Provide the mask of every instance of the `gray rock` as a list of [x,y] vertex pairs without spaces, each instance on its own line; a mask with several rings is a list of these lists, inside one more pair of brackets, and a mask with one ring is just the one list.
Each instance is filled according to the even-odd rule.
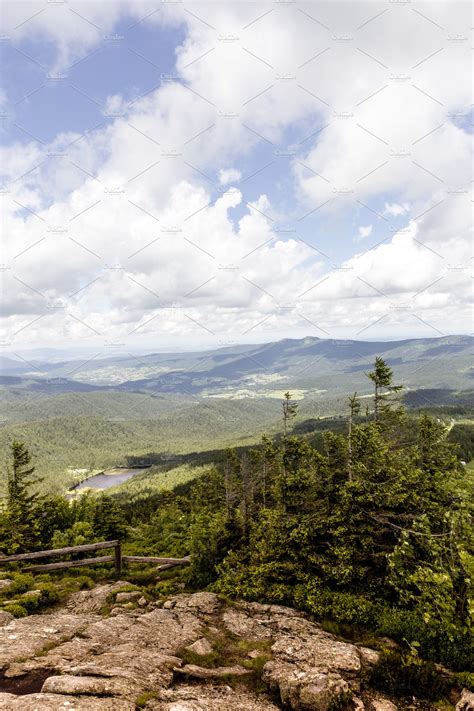
[[226,667],[207,668],[192,664],[188,664],[180,668],[175,668],[174,671],[189,677],[200,679],[222,679],[230,676],[235,677],[235,676],[239,677],[248,675],[252,673],[252,670],[249,670],[239,665],[235,665]]
[[387,699],[383,698],[372,699],[372,706],[374,711],[397,711],[398,707],[393,703]]
[[337,706],[343,694],[349,693],[350,689],[349,684],[339,674],[322,672],[315,669],[302,669],[298,666],[279,661],[270,661],[265,665],[262,678],[271,688],[278,692],[283,705],[295,710],[320,711],[326,711]]
[[137,689],[137,685],[130,680],[115,678],[108,678],[93,676],[84,676],[62,675],[48,677],[45,681],[42,688],[42,693],[46,693],[70,695],[107,696],[130,697],[130,701],[136,695]]
[[13,615],[12,614],[5,611],[0,611],[0,627],[2,627],[8,625],[11,621],[15,619]]
[[208,592],[199,592],[192,595],[178,595],[171,599],[174,603],[174,608],[187,610],[206,615],[212,615],[218,611],[220,606],[219,598],[216,594]]
[[3,711],[135,711],[135,704],[124,700],[116,699],[106,699],[89,696],[81,699],[77,697],[53,694],[45,694],[41,693],[19,696],[8,693],[0,693],[0,709]]
[[474,693],[469,691],[468,689],[463,689],[460,699],[456,705],[455,710],[458,711],[474,711]]
[[179,688],[163,690],[159,693],[159,698],[149,701],[146,707],[146,711],[274,711],[278,711],[278,707],[264,694],[255,694],[249,690],[235,690],[224,684],[213,686],[207,683],[206,685],[192,686],[180,685]]
[[357,647],[358,651],[360,655],[362,663],[368,666],[374,666],[379,661],[380,657],[380,653],[377,651],[370,648],[364,647]]
[[131,602],[137,601],[142,595],[141,591],[126,591],[122,592],[117,592],[115,599],[116,603]]
[[13,581],[11,579],[5,578],[4,579],[0,579],[0,591],[3,592],[7,590],[11,585]]
[[68,610],[72,611],[76,614],[100,613],[101,609],[107,604],[107,599],[112,593],[129,584],[125,581],[119,581],[110,585],[104,585],[98,586],[90,590],[84,590],[73,594],[70,598],[66,606]]
[[197,640],[192,644],[187,646],[186,649],[200,656],[204,656],[212,653],[213,649],[211,645],[207,639],[203,637]]

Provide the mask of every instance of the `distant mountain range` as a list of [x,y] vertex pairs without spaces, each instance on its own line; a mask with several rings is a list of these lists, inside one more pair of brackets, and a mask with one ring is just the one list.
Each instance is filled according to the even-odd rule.
[[348,340],[329,340],[310,337],[302,339],[286,339],[268,344],[231,346],[211,351],[179,353],[153,353],[146,355],[122,354],[111,357],[80,360],[35,359],[27,362],[7,355],[0,358],[0,390],[40,392],[49,395],[71,392],[118,391],[153,393],[170,393],[211,398],[279,397],[288,389],[295,391],[296,397],[334,395],[358,389],[362,393],[370,391],[366,375],[377,355],[383,356],[394,370],[395,378],[409,389],[429,388],[450,391],[470,390],[473,386],[472,337],[455,335],[438,338],[375,342]]

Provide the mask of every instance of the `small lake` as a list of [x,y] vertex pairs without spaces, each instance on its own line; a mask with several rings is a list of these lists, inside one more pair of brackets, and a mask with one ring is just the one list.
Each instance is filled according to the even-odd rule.
[[73,487],[70,491],[75,491],[88,488],[104,490],[123,483],[133,477],[137,474],[144,471],[147,467],[143,467],[118,468],[110,469],[86,479],[79,484]]

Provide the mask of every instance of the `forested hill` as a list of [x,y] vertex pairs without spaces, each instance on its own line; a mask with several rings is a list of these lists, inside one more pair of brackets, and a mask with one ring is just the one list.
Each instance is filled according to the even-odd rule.
[[232,346],[212,351],[173,354],[159,353],[138,356],[126,354],[109,357],[98,356],[90,359],[58,361],[21,360],[4,357],[2,363],[3,385],[51,393],[108,389],[178,393],[192,393],[216,396],[244,396],[252,392],[264,396],[276,390],[299,389],[303,392],[320,390],[344,392],[351,389],[367,388],[364,375],[376,355],[381,355],[389,365],[397,367],[397,374],[408,388],[431,388],[466,389],[472,385],[472,365],[470,357],[474,338],[467,336],[445,336],[447,337],[383,342],[321,339],[317,338],[287,339],[272,343],[244,346]]

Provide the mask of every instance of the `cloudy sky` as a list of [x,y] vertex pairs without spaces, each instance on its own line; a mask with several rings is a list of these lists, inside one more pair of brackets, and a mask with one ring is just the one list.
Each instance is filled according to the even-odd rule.
[[36,346],[92,345],[96,347],[189,348],[307,336],[366,339],[437,336],[471,331],[469,312],[471,281],[471,40],[470,3],[393,0],[382,2],[175,2],[43,0],[39,2],[2,1],[0,100],[2,268],[2,342],[7,351]]

